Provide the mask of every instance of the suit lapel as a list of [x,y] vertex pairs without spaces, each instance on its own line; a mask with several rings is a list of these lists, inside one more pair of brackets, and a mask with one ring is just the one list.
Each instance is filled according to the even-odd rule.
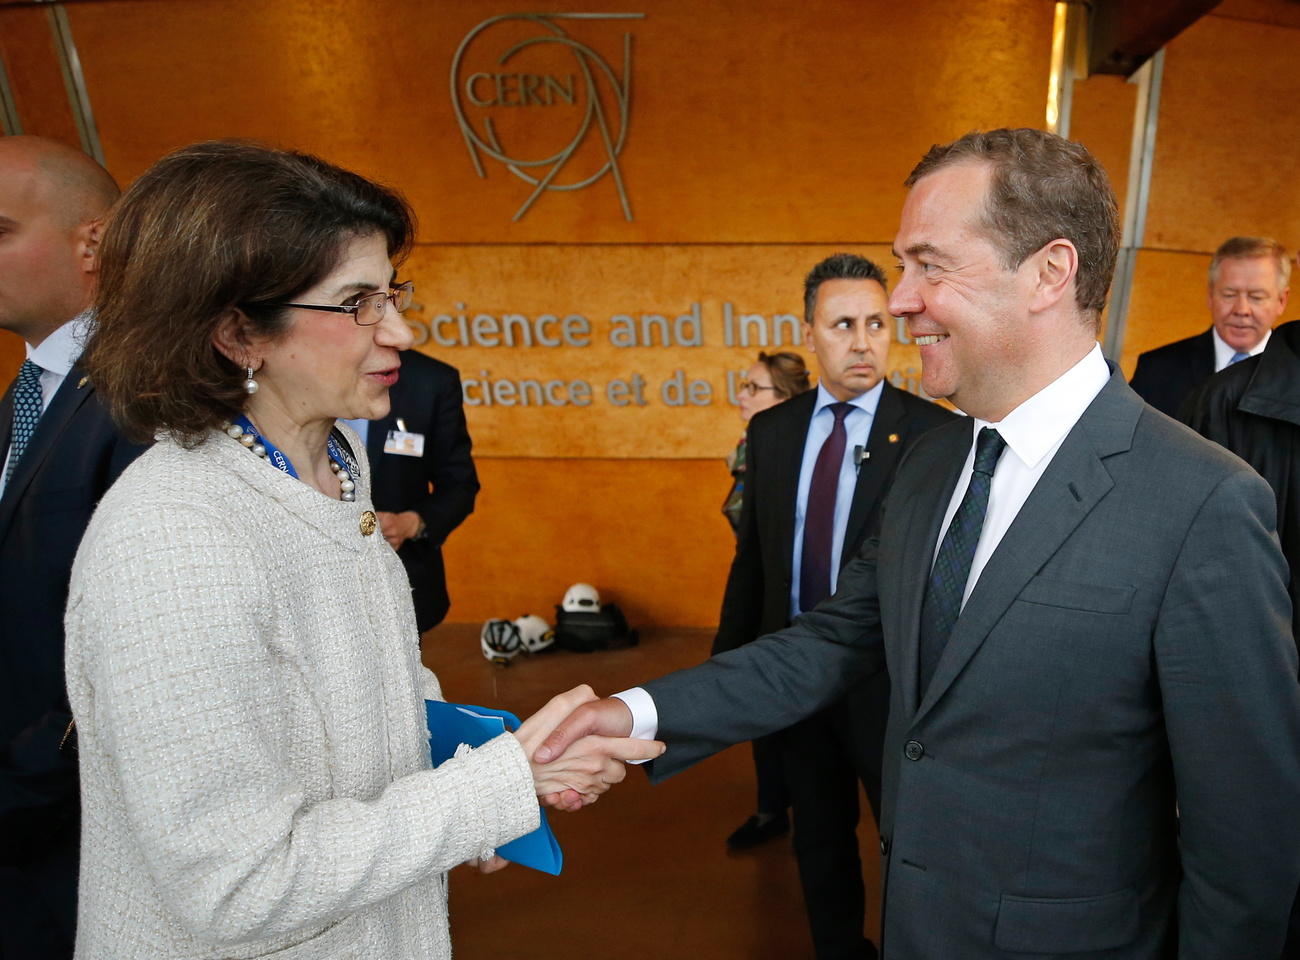
[[[906,717],[910,719],[917,711],[919,632],[922,605],[946,508],[953,494],[972,441],[972,422],[965,420],[931,431],[913,454],[891,491],[886,520],[890,535],[887,541],[882,539],[882,554],[895,559],[883,561],[883,567],[893,570],[887,595],[896,600],[885,612],[890,674],[900,686]],[[893,523],[902,524],[896,536]]]
[[795,517],[803,455],[817,394],[815,389],[784,403],[774,411],[783,414],[778,417],[772,449],[789,452],[773,464],[774,490],[779,508],[777,514],[780,526],[780,549],[786,576],[792,575]]
[[1193,384],[1198,383],[1214,374],[1216,361],[1213,334],[1213,327],[1197,338],[1196,350],[1190,354],[1191,364],[1191,377]]
[[1112,369],[1112,377],[1072,429],[989,560],[956,623],[916,717],[919,721],[941,698],[1025,586],[1068,539],[1083,520],[1115,485],[1102,459],[1129,448],[1143,402]]
[[[0,537],[7,530],[17,503],[58,441],[69,421],[95,391],[85,380],[84,370],[75,365],[68,373],[39,420],[36,428],[20,460],[15,466],[0,502]],[[5,418],[6,451],[8,436],[12,428],[12,391],[0,409]]]
[[[7,456],[12,431],[13,409],[13,396],[16,385],[16,379],[9,386],[0,402],[0,458]],[[4,467],[0,462],[0,470]]]
[[902,452],[901,431],[905,417],[905,410],[897,389],[885,381],[867,440],[864,459],[859,470],[844,534],[841,561],[841,569],[856,553],[851,547],[862,538],[864,525],[873,505],[878,502]]

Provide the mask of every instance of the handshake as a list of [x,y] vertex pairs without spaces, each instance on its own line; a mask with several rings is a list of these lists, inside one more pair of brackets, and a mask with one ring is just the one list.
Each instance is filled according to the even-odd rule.
[[631,711],[620,699],[599,699],[588,685],[581,685],[552,699],[542,708],[522,723],[515,734],[530,759],[537,795],[543,805],[573,812],[593,802],[612,785],[623,780],[626,774],[625,762],[653,760],[664,752],[665,744],[655,740],[630,739],[633,723]]

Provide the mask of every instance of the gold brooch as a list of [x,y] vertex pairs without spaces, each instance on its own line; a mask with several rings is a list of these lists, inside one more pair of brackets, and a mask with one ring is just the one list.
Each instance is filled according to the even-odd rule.
[[367,510],[361,515],[360,524],[360,531],[363,536],[370,536],[375,532],[377,525],[376,515],[373,511]]
[[888,436],[888,441],[891,443],[897,443],[900,438],[897,433],[893,433]]

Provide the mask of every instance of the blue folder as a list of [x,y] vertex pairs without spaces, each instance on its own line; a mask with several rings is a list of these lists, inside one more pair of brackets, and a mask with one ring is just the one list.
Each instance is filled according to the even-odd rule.
[[[512,713],[481,707],[426,700],[427,723],[431,734],[430,743],[432,762],[435,767],[453,756],[461,744],[477,747],[508,730],[518,729],[520,722]],[[506,860],[553,875],[561,873],[563,858],[559,845],[551,830],[545,810],[541,810],[541,825],[535,830],[498,848],[496,852]]]

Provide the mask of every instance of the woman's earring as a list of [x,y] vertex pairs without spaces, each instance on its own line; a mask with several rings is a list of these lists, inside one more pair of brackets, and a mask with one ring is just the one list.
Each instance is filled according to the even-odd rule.
[[254,378],[254,370],[251,366],[246,368],[246,379],[243,385],[245,392],[250,395],[255,394],[260,386]]

